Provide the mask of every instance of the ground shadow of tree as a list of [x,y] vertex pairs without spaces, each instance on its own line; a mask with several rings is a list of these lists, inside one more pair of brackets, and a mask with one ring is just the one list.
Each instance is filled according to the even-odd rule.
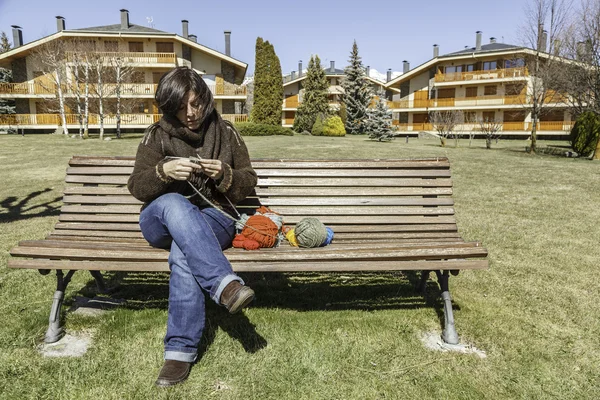
[[0,223],[8,223],[20,220],[24,220],[39,217],[52,216],[59,215],[62,196],[58,196],[49,201],[43,202],[35,202],[40,195],[53,191],[50,187],[42,190],[33,192],[29,194],[24,198],[20,199],[15,196],[10,196],[0,201]]

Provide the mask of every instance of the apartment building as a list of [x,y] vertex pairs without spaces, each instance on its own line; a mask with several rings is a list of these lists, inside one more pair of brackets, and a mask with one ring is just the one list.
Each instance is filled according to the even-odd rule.
[[[413,69],[408,68],[406,64],[402,75],[386,83],[388,93],[389,105],[393,112],[393,123],[396,129],[407,132],[430,131],[435,129],[430,120],[431,112],[457,110],[462,112],[464,123],[457,126],[456,130],[477,131],[479,127],[478,121],[494,121],[500,124],[504,135],[525,135],[532,130],[532,123],[530,107],[532,87],[536,78],[532,73],[527,60],[535,55],[535,51],[526,47],[500,43],[492,37],[487,44],[482,44],[482,32],[478,31],[476,35],[475,46],[440,56],[438,45],[433,45],[433,58]],[[540,117],[537,128],[545,136],[560,136],[570,129],[573,123],[562,98],[549,90],[544,103],[546,110]],[[542,57],[550,57],[548,53],[542,53]],[[540,50],[545,51],[544,46]]]
[[[293,126],[295,115],[298,107],[301,104],[304,92],[303,81],[307,78],[302,66],[302,61],[299,61],[298,68],[298,72],[294,71],[283,77],[283,84],[284,94],[282,114],[282,126],[287,127]],[[345,75],[344,70],[335,68],[335,61],[330,61],[330,67],[323,67],[328,84],[328,101],[331,109],[339,109],[344,91],[341,85]],[[367,67],[367,78],[372,86],[373,93],[377,93],[382,88],[384,88],[384,83],[376,79],[369,77],[369,71]],[[391,70],[389,70],[387,75],[389,80],[391,80]]]
[[[14,99],[16,103],[16,114],[0,115],[0,128],[15,127],[28,130],[52,130],[61,125],[56,103],[58,85],[48,69],[43,67],[38,54],[41,46],[59,41],[79,44],[110,68],[112,60],[118,60],[124,71],[128,71],[119,87],[119,96],[128,107],[122,109],[121,127],[142,129],[161,118],[153,98],[158,81],[164,73],[177,66],[188,66],[200,74],[214,95],[216,108],[224,118],[236,122],[246,121],[247,115],[235,112],[243,107],[235,105],[247,100],[246,86],[241,86],[248,64],[231,57],[231,31],[224,31],[225,54],[197,43],[197,36],[188,32],[189,22],[183,19],[181,35],[129,23],[129,10],[121,9],[119,24],[67,30],[65,18],[56,16],[57,30],[54,34],[24,45],[20,26],[13,26],[13,49],[0,55],[0,67],[11,69],[13,73],[13,83],[0,83],[0,98]],[[84,94],[80,79],[77,85],[77,76],[81,77],[83,67],[75,61],[78,57],[77,48],[70,48],[65,54],[65,81],[60,84],[65,99],[68,129],[79,127],[79,120],[75,106],[77,98]],[[107,94],[104,104],[104,126],[108,131],[116,127],[116,87],[115,75],[108,74],[102,84],[102,93]],[[90,101],[90,131],[98,128],[98,84],[92,80],[88,86]]]

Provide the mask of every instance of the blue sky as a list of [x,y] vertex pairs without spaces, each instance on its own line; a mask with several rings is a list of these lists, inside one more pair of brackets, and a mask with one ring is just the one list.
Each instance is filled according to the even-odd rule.
[[189,19],[189,33],[198,35],[198,42],[224,53],[224,30],[231,30],[232,56],[249,64],[248,74],[252,74],[254,67],[254,47],[257,35],[273,43],[281,62],[283,73],[298,69],[298,60],[302,60],[306,68],[311,54],[318,54],[325,66],[333,59],[338,68],[346,66],[353,40],[356,39],[364,64],[383,72],[389,68],[395,71],[402,71],[402,60],[409,60],[412,68],[430,59],[434,42],[440,46],[440,54],[456,51],[467,45],[474,46],[476,30],[483,30],[484,45],[493,35],[500,42],[522,44],[518,31],[523,22],[522,12],[526,0],[488,0],[370,1],[298,0],[210,1],[188,0],[169,1],[143,0],[108,0],[96,1],[74,0],[0,0],[0,31],[5,31],[12,43],[12,25],[22,26],[25,43],[38,39],[56,31],[56,15],[65,17],[67,29],[72,29],[120,23],[120,8],[129,9],[131,23],[148,26],[147,17],[152,17],[155,29],[182,34],[181,19]]

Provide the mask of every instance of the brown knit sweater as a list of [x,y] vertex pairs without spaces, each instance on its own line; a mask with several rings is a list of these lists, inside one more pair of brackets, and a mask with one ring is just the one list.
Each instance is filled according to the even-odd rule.
[[222,120],[215,110],[205,120],[198,132],[191,131],[175,118],[164,117],[156,124],[149,127],[137,150],[134,169],[128,180],[128,189],[134,197],[147,204],[161,195],[167,193],[176,192],[190,197],[190,201],[198,205],[205,203],[194,191],[187,182],[174,180],[166,175],[162,168],[168,156],[181,157],[198,157],[209,159],[219,159],[222,163],[224,173],[218,183],[201,173],[194,173],[188,180],[217,206],[232,211],[224,195],[234,204],[246,198],[253,190],[257,182],[257,176],[251,165],[247,149],[240,135],[231,124]]

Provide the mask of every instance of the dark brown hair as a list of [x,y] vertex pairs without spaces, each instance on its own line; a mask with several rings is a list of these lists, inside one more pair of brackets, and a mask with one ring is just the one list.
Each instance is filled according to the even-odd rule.
[[192,69],[185,66],[181,66],[173,69],[161,77],[159,81],[155,96],[156,103],[164,115],[171,117],[175,117],[187,92],[191,91],[196,94],[199,104],[202,108],[202,121],[214,110],[212,93],[200,75]]

